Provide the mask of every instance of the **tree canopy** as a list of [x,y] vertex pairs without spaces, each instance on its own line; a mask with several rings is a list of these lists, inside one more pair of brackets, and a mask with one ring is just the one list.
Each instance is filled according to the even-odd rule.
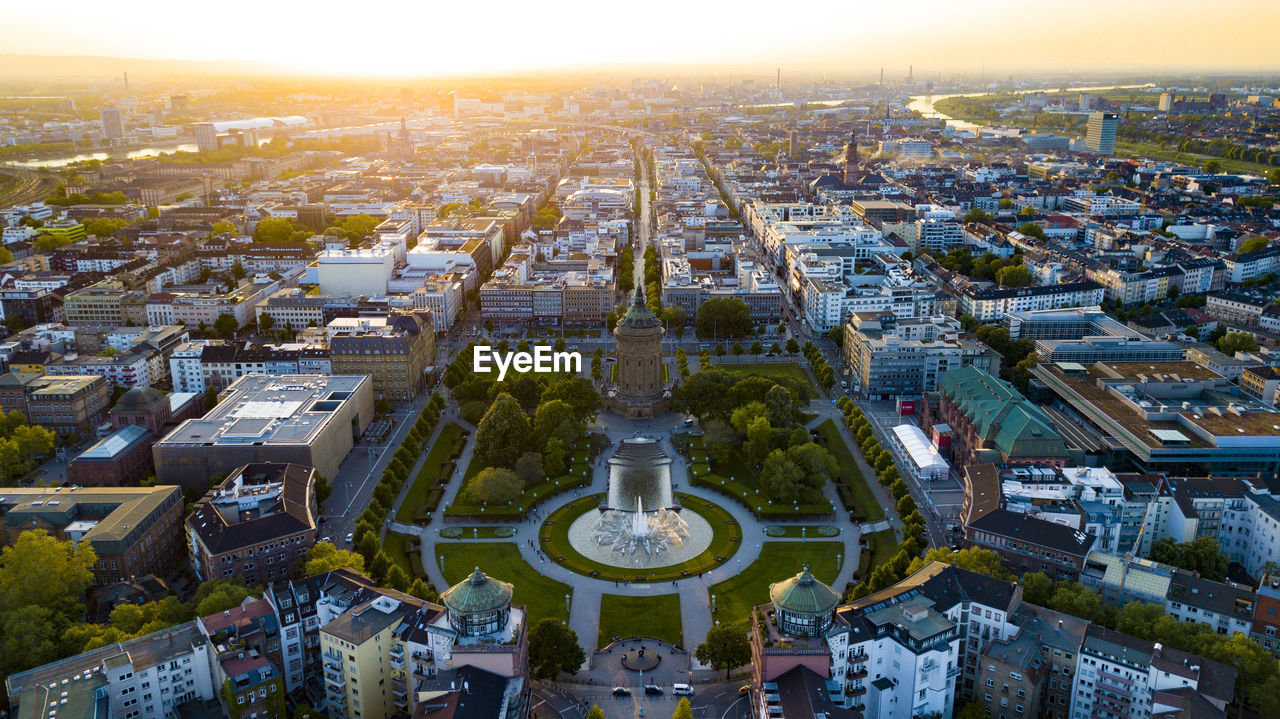
[[749,306],[740,298],[716,297],[705,301],[699,306],[695,318],[695,329],[698,338],[721,338],[746,337],[752,334],[754,324],[751,319]]
[[580,669],[586,658],[575,633],[564,621],[545,617],[534,626],[529,635],[529,664],[534,677],[540,679],[553,679],[562,672],[575,673]]
[[723,623],[713,626],[708,630],[705,641],[696,647],[695,656],[699,662],[709,665],[716,669],[725,669],[727,679],[733,668],[747,664],[751,661],[751,649],[747,634],[742,626],[729,623]]

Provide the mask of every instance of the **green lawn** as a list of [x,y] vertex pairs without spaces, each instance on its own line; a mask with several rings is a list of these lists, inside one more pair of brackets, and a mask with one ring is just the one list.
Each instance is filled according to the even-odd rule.
[[[734,622],[745,621],[752,607],[769,602],[769,585],[795,575],[807,564],[816,578],[827,583],[833,582],[838,572],[837,556],[845,552],[844,543],[832,541],[788,542],[765,542],[757,560],[743,569],[742,573],[712,586],[709,591],[716,596],[716,619]],[[844,587],[833,587],[841,593]]]
[[865,535],[861,538],[868,543],[868,550],[862,553],[861,563],[857,572],[858,577],[865,578],[876,567],[886,563],[893,557],[898,548],[898,541],[892,529],[887,529],[881,531]]
[[415,523],[418,510],[424,505],[431,490],[446,483],[439,477],[442,465],[450,458],[458,441],[462,436],[463,428],[451,421],[441,429],[436,442],[430,449],[419,472],[415,477],[395,517],[398,522]]
[[[420,555],[416,557],[411,557],[407,548],[410,538],[405,535],[394,532],[388,531],[383,541],[383,549],[391,563],[399,566],[410,577],[426,577],[422,571],[415,571],[415,567],[421,567]],[[418,554],[416,548],[413,553]]]
[[[441,539],[450,540],[491,539],[510,538],[516,528],[503,525],[498,526],[458,527],[456,526],[444,527],[436,532]],[[455,534],[452,530],[458,530],[458,536],[451,536]]]
[[778,535],[769,534],[765,535],[771,538],[796,538],[819,539],[828,539],[832,537],[824,537],[817,533],[820,527],[827,531],[834,528],[838,534],[832,536],[839,536],[839,528],[828,525],[772,525],[766,528],[766,532],[775,527],[782,530],[782,533]]
[[529,627],[544,618],[568,619],[564,596],[570,593],[569,585],[541,576],[536,569],[525,562],[513,542],[468,542],[437,545],[436,560],[439,567],[440,556],[444,557],[443,573],[450,586],[462,581],[477,567],[486,574],[514,585],[513,602],[525,605],[529,615]]
[[635,636],[660,639],[674,646],[683,646],[682,626],[679,596],[675,594],[639,597],[610,594],[602,594],[601,599],[600,618],[597,647],[601,648],[613,641],[615,637],[624,638]]
[[809,387],[813,397],[823,396],[814,385],[801,365],[790,362],[717,362],[713,360],[713,364],[716,369],[736,374],[748,375],[753,374],[768,377],[790,377],[800,381]]
[[851,450],[833,419],[827,419],[816,428],[825,441],[826,448],[836,459],[840,466],[841,477],[851,493],[857,506],[864,515],[864,520],[868,522],[876,522],[885,518],[885,512],[855,460]]
[[713,529],[712,541],[706,551],[684,562],[665,567],[641,570],[615,567],[592,560],[577,552],[569,543],[568,532],[574,520],[585,512],[593,511],[605,497],[602,493],[577,499],[552,513],[542,525],[539,540],[544,553],[570,570],[607,581],[662,581],[691,575],[706,571],[732,558],[741,545],[741,529],[728,513],[709,501],[688,494],[676,494],[685,510],[695,513],[706,519]]
[[[528,510],[542,498],[589,484],[591,471],[587,441],[583,438],[575,447],[570,473],[552,480],[542,482],[526,489],[520,498],[507,506],[481,506],[468,501],[466,497],[470,480],[483,469],[481,462],[474,457],[464,472],[463,483],[453,501],[445,510],[445,515],[451,517],[469,517],[475,519],[518,519],[524,517]],[[586,457],[581,461],[577,460],[579,456]]]

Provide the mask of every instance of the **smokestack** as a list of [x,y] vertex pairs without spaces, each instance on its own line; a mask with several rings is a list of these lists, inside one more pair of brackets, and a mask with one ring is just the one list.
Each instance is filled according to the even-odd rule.
[[882,91],[884,87],[884,70],[883,66],[880,70],[880,77],[879,84]]
[[780,72],[780,68],[778,68],[777,71],[776,85],[776,89],[780,91],[781,87]]
[[129,83],[128,76],[127,72],[124,72],[123,75],[124,86],[126,93],[129,89]]

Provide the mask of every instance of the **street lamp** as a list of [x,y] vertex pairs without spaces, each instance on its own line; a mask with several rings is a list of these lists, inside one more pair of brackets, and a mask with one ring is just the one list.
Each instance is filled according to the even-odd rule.
[[566,612],[567,614],[571,612],[570,608],[571,594],[565,594]]
[[713,593],[711,596],[711,607],[713,614],[716,612],[716,595]]

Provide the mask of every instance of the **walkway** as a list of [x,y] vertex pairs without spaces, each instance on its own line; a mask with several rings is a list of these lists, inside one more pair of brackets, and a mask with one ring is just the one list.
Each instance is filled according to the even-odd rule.
[[[590,430],[605,433],[616,447],[618,441],[635,436],[659,437],[664,451],[673,458],[672,475],[675,490],[714,501],[737,521],[742,531],[742,542],[733,560],[702,575],[669,582],[621,585],[580,575],[549,561],[540,561],[538,534],[542,519],[579,496],[607,492],[608,468],[606,455],[594,459],[591,486],[560,495],[539,506],[523,521],[505,523],[517,529],[514,538],[467,540],[466,541],[515,543],[527,564],[548,576],[571,586],[570,624],[590,658],[596,647],[602,595],[610,593],[632,596],[651,596],[679,593],[685,647],[691,650],[702,642],[713,624],[708,587],[735,575],[756,560],[764,541],[801,541],[765,537],[763,527],[770,524],[814,524],[813,520],[759,522],[744,505],[708,489],[687,486],[687,459],[675,452],[670,440],[671,433],[682,430],[683,416],[671,413],[655,419],[635,420],[602,413]],[[444,510],[456,495],[473,451],[473,443],[469,441],[442,501],[426,527],[392,524],[392,530],[421,537],[422,562],[431,583],[440,590],[448,586],[436,560],[437,529],[453,522],[444,520]],[[833,525],[840,528],[845,557],[855,557],[861,532],[844,511],[836,511]],[[838,591],[850,581],[858,565],[852,560],[844,562],[833,585]],[[823,490],[835,507],[840,505],[833,485],[829,484]],[[780,568],[779,580],[793,568]]]

